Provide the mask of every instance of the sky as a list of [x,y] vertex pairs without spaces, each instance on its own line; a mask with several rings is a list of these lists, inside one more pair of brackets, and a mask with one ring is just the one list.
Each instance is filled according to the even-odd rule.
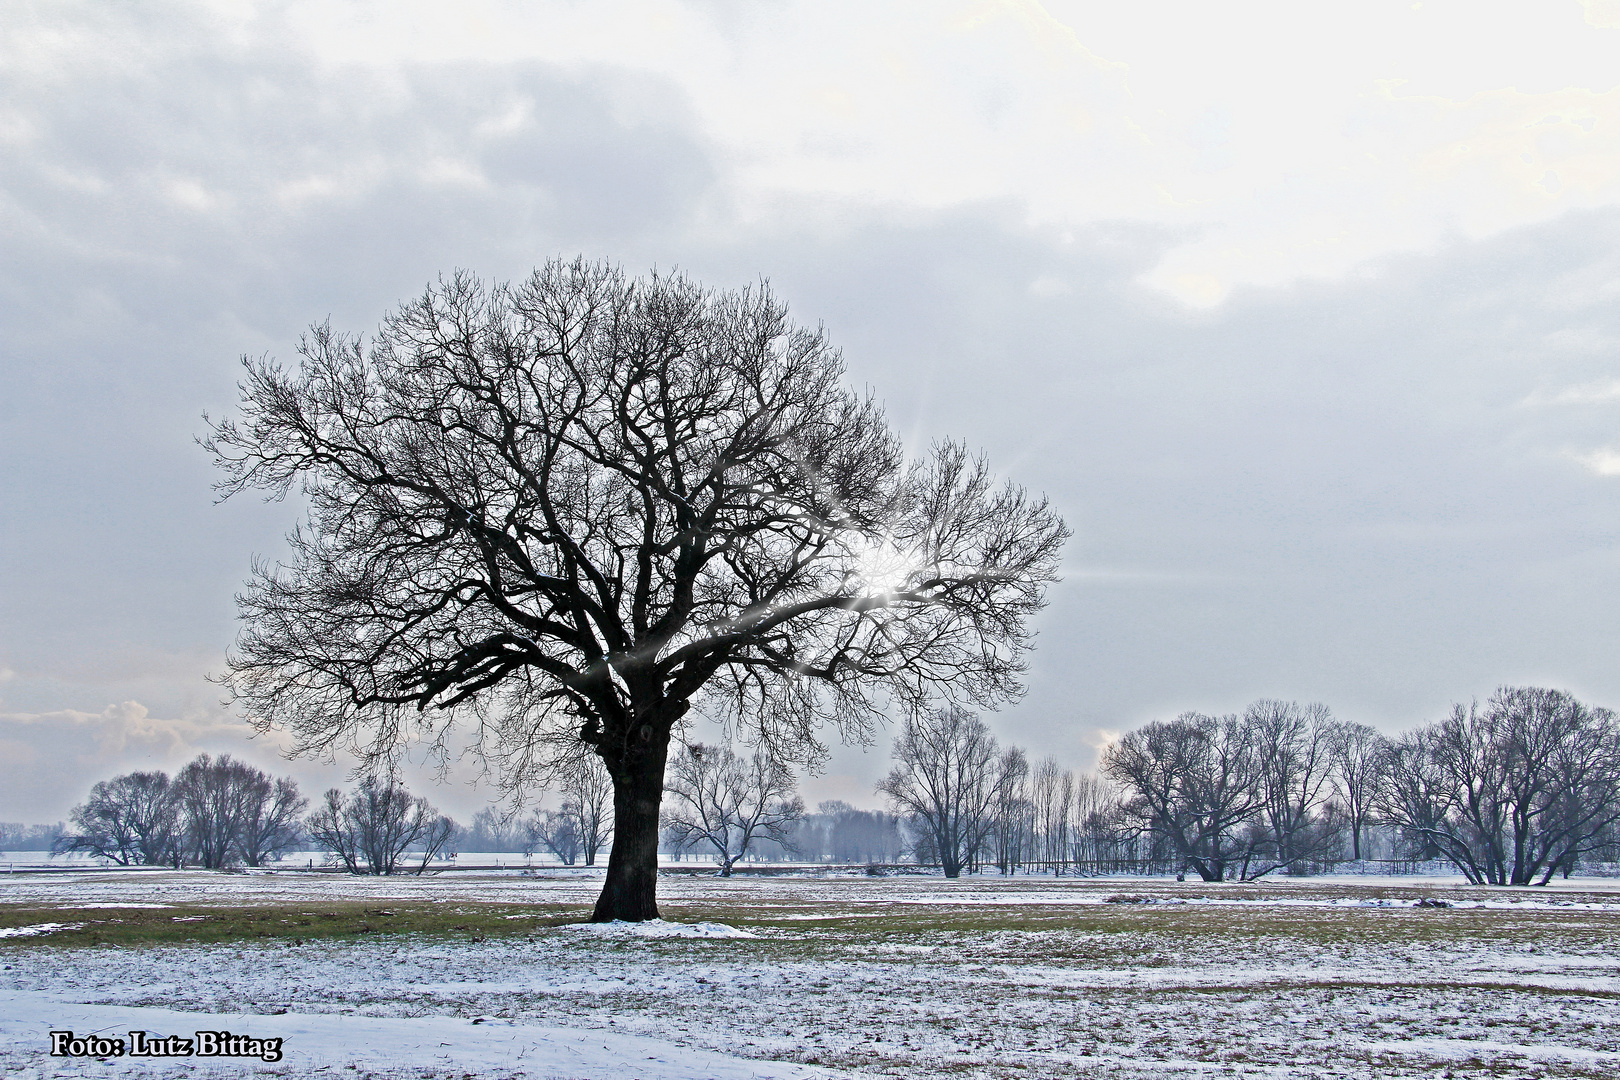
[[[345,764],[281,760],[275,737],[252,739],[211,682],[236,632],[234,598],[255,556],[278,557],[298,507],[214,498],[202,417],[231,415],[242,355],[286,357],[311,322],[362,332],[454,268],[504,281],[558,255],[612,258],[633,273],[678,268],[717,289],[768,280],[802,323],[825,325],[856,386],[871,388],[911,447],[951,437],[983,450],[999,473],[1049,497],[1074,529],[1020,700],[988,718],[1000,738],[1082,770],[1119,731],[1184,711],[1231,712],[1260,697],[1326,702],[1338,715],[1395,733],[1505,684],[1539,683],[1620,708],[1620,0],[1383,3],[777,2],[36,4],[0,1],[0,821],[58,821],[102,778],[228,752],[321,790],[348,777]],[[804,793],[874,807],[887,745],[838,749]],[[495,796],[464,762],[443,782],[415,773],[412,785],[464,821]]]

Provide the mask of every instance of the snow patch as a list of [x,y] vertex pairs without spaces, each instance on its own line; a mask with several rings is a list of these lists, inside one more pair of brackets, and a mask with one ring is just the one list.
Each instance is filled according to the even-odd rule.
[[758,938],[760,935],[721,923],[713,922],[700,922],[693,924],[686,924],[657,919],[640,922],[632,922],[617,920],[606,923],[592,923],[574,924],[566,929],[588,932],[602,936],[621,936],[653,938]]
[[[620,1080],[833,1080],[846,1074],[796,1063],[753,1060],[632,1032],[497,1019],[444,1016],[387,1017],[317,1013],[186,1012],[172,1009],[79,1003],[66,994],[26,992],[0,987],[0,1071],[9,1076],[39,1077],[60,1075],[225,1080],[250,1073],[289,1076],[379,1074],[391,1077],[497,1076],[523,1080]],[[268,1070],[256,1062],[120,1058],[115,1072],[91,1072],[88,1061],[77,1068],[46,1058],[51,1029],[119,1035],[132,1030],[188,1036],[203,1027],[283,1040],[284,1061]]]
[[26,926],[7,928],[0,928],[0,938],[13,937],[27,937],[43,935],[65,930],[77,929],[83,927],[84,923],[69,923],[48,922]]

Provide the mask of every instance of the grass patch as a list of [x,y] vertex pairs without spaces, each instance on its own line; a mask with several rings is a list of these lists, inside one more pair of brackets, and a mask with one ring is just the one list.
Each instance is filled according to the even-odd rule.
[[134,946],[284,942],[295,945],[310,941],[404,935],[471,940],[523,936],[538,928],[583,921],[590,912],[570,905],[452,902],[399,902],[321,901],[242,906],[100,907],[91,909],[21,904],[0,905],[0,929],[55,923],[75,924],[43,935],[0,937],[0,950],[30,946],[77,947],[101,945]]

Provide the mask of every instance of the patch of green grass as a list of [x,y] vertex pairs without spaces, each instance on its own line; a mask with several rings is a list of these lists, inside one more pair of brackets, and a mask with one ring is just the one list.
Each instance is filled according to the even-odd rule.
[[[664,919],[681,922],[715,921],[766,934],[748,948],[777,959],[847,957],[842,950],[898,944],[939,946],[952,953],[956,962],[997,963],[1044,962],[1156,967],[1205,962],[1214,950],[1256,955],[1301,948],[1343,953],[1396,946],[1453,945],[1590,950],[1620,937],[1620,916],[1611,912],[1536,910],[1194,905],[1169,903],[1025,904],[885,903],[880,886],[828,903],[770,900],[668,899],[662,905]],[[216,903],[154,908],[75,908],[68,904],[0,904],[0,929],[50,922],[82,925],[38,936],[0,938],[0,948],[250,943],[267,941],[364,940],[373,935],[409,935],[458,940],[508,938],[590,917],[584,904],[408,900],[293,900],[231,905]]]
[[161,908],[74,908],[26,904],[0,905],[0,929],[52,922],[80,925],[37,936],[0,938],[0,949],[29,946],[78,947],[90,945],[144,946],[188,943],[205,944],[284,942],[291,945],[316,940],[359,939],[375,935],[413,935],[471,940],[524,935],[536,928],[584,921],[589,910],[565,905],[456,902],[452,903],[323,901],[243,906],[176,906]]

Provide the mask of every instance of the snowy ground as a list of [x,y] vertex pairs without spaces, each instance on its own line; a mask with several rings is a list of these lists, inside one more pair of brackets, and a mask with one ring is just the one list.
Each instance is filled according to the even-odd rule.
[[[667,876],[661,884],[666,925],[632,927],[549,926],[559,912],[584,914],[599,884],[593,872],[541,876],[450,874],[430,878],[369,880],[294,874],[120,873],[0,877],[0,928],[36,932],[0,937],[0,1072],[9,1077],[163,1075],[163,1064],[49,1059],[47,1030],[185,1034],[204,1029],[286,1040],[283,1062],[230,1062],[220,1075],[444,1077],[1221,1076],[1620,1076],[1620,881],[1587,879],[1535,890],[1473,889],[1447,879],[1329,878],[1219,886],[1136,879],[741,878]],[[476,939],[451,933],[132,947],[52,945],[68,926],[255,906],[288,913],[351,900],[379,904],[510,905],[512,933]]]

